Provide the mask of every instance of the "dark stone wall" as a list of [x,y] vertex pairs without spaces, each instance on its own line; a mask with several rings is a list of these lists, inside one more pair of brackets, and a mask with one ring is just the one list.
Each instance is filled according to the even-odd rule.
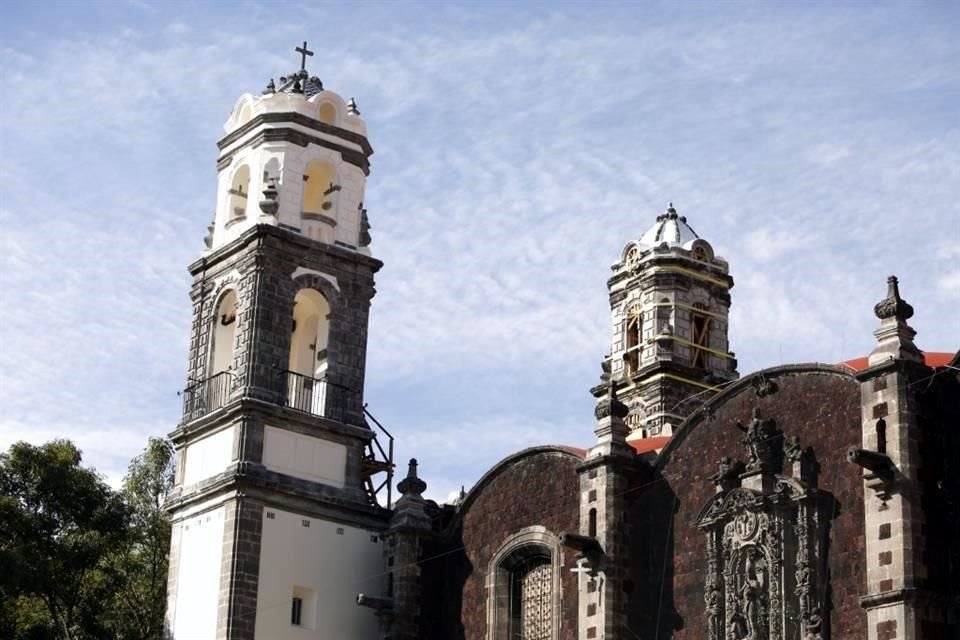
[[[581,461],[579,456],[554,448],[521,453],[492,469],[469,494],[461,510],[442,539],[425,547],[422,578],[424,589],[423,601],[431,605],[423,608],[421,620],[422,637],[434,640],[484,640],[486,636],[487,599],[485,586],[490,561],[507,537],[526,527],[541,525],[558,537],[564,531],[579,531],[579,481],[576,468]],[[574,551],[562,549],[560,640],[575,640],[577,633],[577,576],[568,570],[576,565]]]
[[[381,265],[379,261],[341,247],[313,241],[297,233],[269,225],[257,225],[233,242],[190,266],[194,279],[191,295],[194,308],[187,379],[194,382],[206,379],[209,353],[210,330],[214,326],[216,307],[224,290],[233,286],[237,292],[237,324],[233,366],[233,392],[275,403],[281,401],[285,380],[282,374],[288,364],[294,296],[300,288],[316,288],[328,299],[331,309],[328,349],[328,381],[349,391],[330,393],[331,400],[344,407],[344,422],[363,426],[362,404],[370,303],[375,293],[374,275]],[[339,291],[327,280],[315,275],[304,275],[294,280],[291,276],[298,267],[328,274],[336,278]],[[215,286],[215,280],[236,272],[240,277]]]
[[759,406],[764,418],[773,418],[786,437],[798,435],[802,446],[813,447],[820,470],[817,486],[831,495],[833,504],[828,553],[830,584],[827,593],[831,638],[866,638],[866,616],[858,601],[865,588],[863,485],[860,468],[845,461],[845,448],[861,442],[861,418],[859,386],[852,376],[830,368],[813,365],[804,372],[802,367],[786,367],[765,373],[779,388],[774,394],[759,398],[747,379],[712,401],[713,418],[699,412],[684,424],[657,463],[654,478],[638,488],[630,512],[631,528],[643,552],[637,554],[633,569],[639,588],[634,592],[629,625],[639,637],[680,640],[699,640],[705,637],[707,626],[704,598],[706,535],[695,526],[700,510],[716,490],[710,478],[724,455],[744,460],[747,455],[737,423],[749,424],[753,407]]
[[[926,640],[960,638],[960,604],[957,600],[957,592],[960,587],[960,545],[955,541],[960,540],[960,375],[950,369],[939,369],[928,374],[913,384],[917,392],[918,421],[923,433],[921,444],[922,463],[919,472],[925,521],[926,551],[924,559],[927,569],[927,577],[920,586],[936,594],[936,606],[922,608],[922,637]],[[952,602],[952,610],[941,605]]]

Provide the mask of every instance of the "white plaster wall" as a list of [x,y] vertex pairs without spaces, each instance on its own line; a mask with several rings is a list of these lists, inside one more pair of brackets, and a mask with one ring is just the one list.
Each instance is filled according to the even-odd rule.
[[198,440],[187,446],[185,453],[184,471],[182,485],[188,486],[223,471],[229,465],[233,458],[233,446],[235,427],[232,426]]
[[173,534],[179,536],[180,555],[179,559],[175,602],[172,608],[172,620],[173,640],[212,640],[216,635],[224,520],[224,508],[219,508],[184,520]]
[[[376,638],[378,632],[377,619],[369,609],[358,607],[355,602],[356,594],[362,592],[381,596],[384,582],[381,544],[375,532],[269,508],[265,509],[262,534],[255,636],[267,640],[319,640]],[[313,591],[316,595],[312,612],[305,603],[303,624],[298,627],[290,624],[291,602],[295,587]]]
[[334,486],[340,488],[344,487],[347,449],[344,445],[270,426],[265,426],[262,462],[269,469],[297,477]]

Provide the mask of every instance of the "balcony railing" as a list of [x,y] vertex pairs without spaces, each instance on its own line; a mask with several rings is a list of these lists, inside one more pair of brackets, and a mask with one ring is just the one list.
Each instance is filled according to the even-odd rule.
[[[284,384],[283,403],[288,407],[302,412],[343,422],[346,416],[346,407],[352,394],[359,403],[358,392],[324,379],[318,379],[291,371],[281,371],[281,378]],[[394,437],[367,409],[365,405],[360,409],[372,425],[373,437],[367,442],[361,464],[361,478],[371,505],[389,506],[392,501],[392,482],[394,475]],[[229,371],[224,371],[190,385],[183,392],[184,401],[183,410],[184,422],[192,421],[226,405],[230,398],[233,374]]]
[[193,420],[222,407],[227,403],[231,387],[232,373],[228,371],[223,371],[204,380],[195,382],[186,388],[183,393],[184,402],[183,409],[184,422]]
[[314,415],[342,421],[345,415],[346,394],[350,391],[344,387],[331,383],[324,379],[313,378],[305,375],[290,371],[284,371],[284,377],[286,382],[285,393],[285,402],[288,407]]

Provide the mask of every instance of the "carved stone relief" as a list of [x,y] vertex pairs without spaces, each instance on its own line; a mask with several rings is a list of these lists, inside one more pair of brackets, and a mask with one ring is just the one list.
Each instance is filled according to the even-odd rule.
[[[783,453],[771,451],[770,442],[784,442],[773,420],[763,420],[756,411],[750,428],[737,424],[745,433],[744,443],[748,454],[748,465],[728,457],[721,461],[720,471],[712,477],[718,490],[699,513],[698,527],[707,534],[707,569],[704,594],[708,622],[707,637],[711,640],[787,640],[795,638],[822,640],[828,636],[822,624],[825,572],[822,528],[828,524],[819,516],[821,497],[816,487],[805,478],[780,475]],[[792,439],[785,444],[791,460],[799,457],[799,441]]]

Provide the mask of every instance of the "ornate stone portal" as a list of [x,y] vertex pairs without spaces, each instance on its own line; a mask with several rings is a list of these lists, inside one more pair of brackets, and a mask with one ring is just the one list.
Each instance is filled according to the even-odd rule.
[[[785,443],[773,420],[761,418],[756,408],[750,426],[737,424],[745,433],[743,441],[748,451],[748,465],[726,458],[720,463],[720,471],[711,478],[717,486],[717,492],[702,509],[698,517],[698,527],[707,533],[707,571],[705,581],[705,602],[708,615],[708,639],[713,640],[823,640],[829,636],[822,620],[826,597],[825,540],[829,519],[823,516],[824,495],[817,490],[812,449],[803,450],[796,438]],[[792,465],[792,476],[780,475],[785,453]]]

